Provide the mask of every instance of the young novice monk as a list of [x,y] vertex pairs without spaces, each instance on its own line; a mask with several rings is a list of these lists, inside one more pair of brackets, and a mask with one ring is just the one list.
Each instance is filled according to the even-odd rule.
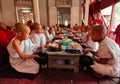
[[100,84],[119,84],[120,70],[120,50],[119,46],[115,43],[116,42],[106,36],[106,32],[107,32],[106,28],[102,25],[96,25],[98,26],[93,26],[92,32],[91,36],[93,41],[95,42],[99,42],[99,48],[97,52],[90,51],[93,53],[95,60],[94,64],[90,66],[92,67],[95,72],[103,76],[100,80],[98,77],[99,83]]
[[[47,64],[48,60],[47,62],[47,54],[45,53],[46,49],[46,37],[44,33],[42,31],[42,26],[38,23],[34,23],[33,26],[33,30],[31,34],[30,33],[30,38],[33,44],[35,44],[41,47],[38,48],[40,49],[35,52],[35,53],[39,54],[41,57],[41,59],[34,59],[40,64]],[[45,65],[44,69],[46,67]]]
[[17,71],[19,72],[26,73],[34,74],[38,73],[39,69],[39,64],[32,58],[39,58],[39,56],[32,53],[36,50],[37,50],[38,47],[32,43],[30,39],[28,39],[30,31],[30,29],[27,25],[23,24],[22,24],[20,25],[19,25],[18,29],[18,33],[16,37],[12,39],[8,46],[7,47],[8,51],[10,55],[9,58],[11,66]]
[[[93,51],[97,51],[99,46],[98,42],[94,42],[91,38],[92,27],[89,27],[86,29],[88,33],[86,41],[83,43],[80,44],[85,47],[83,51],[85,54],[85,51],[92,50]],[[91,55],[93,54],[89,53],[86,55],[93,56]]]
[[32,42],[33,43],[39,46],[41,46],[41,50],[37,51],[37,52],[41,51],[39,52],[44,52],[44,51],[46,44],[46,38],[43,32],[42,31],[42,26],[38,23],[34,23],[33,26],[33,31],[30,35],[30,38]]

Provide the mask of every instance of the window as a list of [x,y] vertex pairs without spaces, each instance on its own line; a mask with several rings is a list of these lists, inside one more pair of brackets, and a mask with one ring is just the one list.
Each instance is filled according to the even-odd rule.
[[111,6],[109,7],[108,7],[102,10],[101,11],[102,14],[106,24],[108,27],[110,25],[110,21],[112,9],[112,6]]
[[[108,36],[114,40],[115,40],[115,35],[114,35],[114,32],[119,23],[120,24],[120,2],[116,3],[116,4],[106,8],[102,10],[101,10],[102,14],[104,16],[105,22],[107,25],[108,26]],[[111,19],[113,19],[111,20]],[[112,10],[113,10],[113,11]],[[111,18],[112,17],[112,18]]]
[[[112,22],[113,26],[112,24],[111,29],[110,31],[115,31],[116,28],[119,23],[120,25],[120,2],[119,2],[115,4],[114,10],[113,13],[114,11],[113,20],[113,24]],[[107,25],[108,27],[110,24],[112,11],[112,7],[114,6],[110,6],[102,10],[101,11],[101,12],[104,18],[105,22]]]
[[119,1],[116,5],[115,3],[114,15],[114,19],[112,29],[114,31],[118,25],[119,23],[120,25],[120,3]]

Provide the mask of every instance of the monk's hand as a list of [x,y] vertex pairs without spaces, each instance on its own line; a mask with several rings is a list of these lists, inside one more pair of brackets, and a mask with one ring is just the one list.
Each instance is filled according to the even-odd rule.
[[84,54],[88,54],[89,53],[91,49],[87,48],[85,48],[83,52]]
[[36,48],[40,50],[42,49],[42,46],[40,46],[38,47]]
[[33,57],[36,58],[40,58],[40,56],[36,54],[34,54]]

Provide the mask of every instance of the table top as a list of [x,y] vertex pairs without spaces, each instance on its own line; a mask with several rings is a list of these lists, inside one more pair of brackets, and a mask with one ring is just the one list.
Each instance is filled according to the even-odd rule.
[[63,51],[65,50],[59,51],[57,51],[53,52],[48,50],[45,52],[49,55],[55,55],[68,56],[79,56],[83,54],[80,52],[75,53],[69,52]]
[[75,48],[77,47],[74,48],[70,46],[78,44],[80,43],[76,42],[69,38],[66,38],[70,35],[68,34],[63,34],[63,36],[66,36],[62,39],[54,39],[52,43],[55,44],[53,43],[57,43],[59,46],[58,50],[56,47],[56,49],[52,48],[54,49],[50,49],[49,46],[46,51],[47,54],[50,55],[55,55],[68,56],[79,56],[83,54],[82,51],[82,47],[78,48],[79,47]]

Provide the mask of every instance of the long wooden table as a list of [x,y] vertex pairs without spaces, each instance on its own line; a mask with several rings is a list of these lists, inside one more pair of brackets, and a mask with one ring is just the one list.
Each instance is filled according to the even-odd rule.
[[[48,55],[48,68],[61,68],[70,69],[74,69],[74,72],[78,72],[79,70],[79,55],[80,57],[81,53],[71,53],[63,51],[53,52],[47,50],[46,52]],[[58,64],[54,63],[55,58],[56,59],[69,60],[73,60],[74,62],[74,64]]]

